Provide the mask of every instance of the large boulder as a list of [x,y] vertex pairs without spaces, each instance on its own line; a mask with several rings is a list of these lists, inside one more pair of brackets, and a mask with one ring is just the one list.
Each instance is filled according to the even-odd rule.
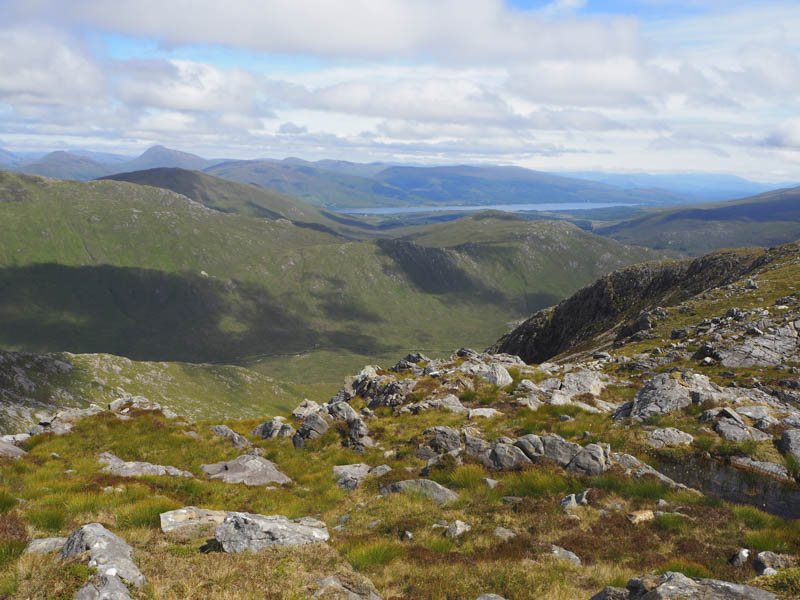
[[88,551],[89,555],[88,567],[96,569],[98,578],[114,579],[119,578],[125,582],[139,588],[145,584],[145,578],[132,559],[132,548],[123,540],[111,532],[99,523],[92,523],[83,526],[73,532],[66,541],[61,551],[61,559],[65,560],[84,553]]
[[44,554],[56,552],[60,552],[67,541],[67,538],[59,537],[50,537],[48,538],[39,538],[31,541],[25,550],[26,554],[32,553],[35,554]]
[[258,486],[270,484],[276,484],[281,485],[293,482],[290,478],[278,470],[277,466],[272,462],[260,456],[248,455],[242,455],[230,461],[224,461],[217,463],[200,465],[203,472],[211,479],[217,479],[227,483],[243,483],[249,486]]
[[132,477],[146,475],[182,477],[191,478],[195,477],[192,473],[170,466],[156,465],[151,463],[138,461],[124,461],[110,452],[102,452],[98,458],[99,463],[107,465],[101,470],[122,477]]
[[312,414],[317,413],[320,409],[320,405],[316,402],[308,399],[304,399],[292,412],[292,416],[299,421],[302,421]]
[[554,434],[553,435],[543,436],[539,437],[542,443],[542,455],[562,467],[566,467],[583,448],[579,445],[568,441]]
[[528,434],[516,439],[515,446],[522,450],[529,459],[534,460],[538,457],[543,455],[544,451],[543,442],[539,436],[532,434]]
[[416,453],[417,457],[423,460],[427,460],[435,456],[463,449],[462,448],[460,432],[450,427],[444,426],[436,426],[425,430],[424,435],[425,439],[424,443],[419,446]]
[[337,485],[342,488],[351,491],[358,487],[360,481],[370,473],[371,468],[368,464],[361,463],[346,465],[338,465],[333,467],[333,473],[337,480]]
[[505,367],[498,364],[493,364],[478,372],[479,377],[480,377],[489,383],[498,387],[504,387],[513,383],[513,379]]
[[586,370],[582,370],[565,374],[560,390],[561,392],[570,396],[585,394],[600,395],[605,387],[604,383],[596,374]]
[[346,581],[342,581],[339,577],[333,576],[329,576],[318,581],[316,584],[318,589],[310,598],[343,598],[347,600],[382,600],[375,590],[373,585],[368,581],[362,584],[355,584]]
[[328,422],[318,414],[312,414],[306,418],[297,432],[293,435],[293,444],[295,448],[299,448],[304,447],[307,440],[315,439],[326,433],[329,428]]
[[264,515],[236,512],[230,512],[215,529],[215,537],[226,553],[234,553],[249,551],[257,551],[272,545],[295,545],[324,542],[330,538],[325,522],[309,517],[291,520],[281,515]]
[[407,480],[393,483],[380,488],[380,494],[401,493],[415,493],[432,500],[438,504],[443,505],[456,501],[458,498],[458,494],[433,481],[425,479],[418,479],[414,480]]
[[608,444],[599,444],[591,443],[581,449],[565,467],[567,471],[581,475],[588,475],[592,476],[599,475],[607,471],[611,467],[610,454],[610,448]]
[[499,470],[511,470],[523,465],[532,463],[531,459],[518,447],[510,444],[502,443],[497,443],[492,445],[491,449],[483,455],[482,462],[487,468]]
[[692,397],[689,388],[671,374],[663,373],[656,376],[645,384],[636,395],[630,410],[630,417],[637,421],[643,421],[652,416],[661,416],[681,409],[688,406],[692,403]]

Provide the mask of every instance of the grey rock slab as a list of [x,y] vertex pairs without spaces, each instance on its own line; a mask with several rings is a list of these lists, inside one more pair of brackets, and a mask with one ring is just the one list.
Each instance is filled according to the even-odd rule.
[[530,464],[532,462],[520,448],[509,444],[501,443],[496,443],[482,457],[483,464],[488,468],[498,470],[510,470],[524,464]]
[[291,483],[291,479],[280,471],[274,463],[260,456],[242,455],[230,461],[224,461],[212,464],[201,465],[201,469],[211,479],[217,479],[227,483],[243,483],[249,486],[260,486],[275,483],[280,485]]
[[441,505],[447,504],[458,500],[458,494],[433,481],[425,479],[415,479],[396,482],[380,488],[380,494],[398,493],[402,492],[407,493],[416,493]]
[[465,433],[464,438],[465,449],[466,453],[472,456],[482,456],[490,447],[489,443],[482,439]]
[[11,443],[4,442],[0,442],[0,456],[15,458],[18,458],[27,454],[23,449],[18,447]]
[[349,491],[356,489],[363,478],[370,474],[371,468],[368,464],[361,463],[346,465],[338,465],[333,467],[334,478],[336,477],[338,486]]
[[668,374],[659,374],[645,384],[642,389],[637,392],[630,410],[630,418],[641,422],[651,416],[661,416],[681,409],[692,404],[692,398],[689,388]]
[[753,405],[749,406],[744,406],[736,407],[735,410],[738,414],[742,415],[754,420],[760,420],[770,416],[770,411],[769,407],[760,405]]
[[647,443],[651,446],[657,448],[682,446],[691,444],[694,440],[693,436],[678,429],[670,427],[655,430],[650,432],[647,437]]
[[309,517],[291,520],[281,515],[264,515],[236,512],[230,512],[215,530],[215,537],[226,553],[234,553],[249,551],[257,551],[272,545],[295,545],[325,542],[330,538],[325,522]]
[[73,532],[66,541],[61,552],[61,559],[65,560],[88,551],[90,560],[88,566],[97,569],[98,578],[107,577],[118,577],[128,583],[137,587],[143,586],[145,582],[144,576],[132,560],[132,548],[123,540],[111,532],[99,523],[92,523],[83,526]]
[[792,455],[796,460],[800,461],[800,429],[791,429],[783,432],[779,442],[779,448],[783,453]]
[[498,595],[493,593],[488,593],[490,594],[483,594],[476,599],[477,600],[506,600],[506,599]]
[[493,531],[493,535],[498,538],[504,541],[507,541],[515,537],[516,537],[516,533],[509,529],[502,527],[496,527]]
[[73,600],[131,600],[128,588],[118,576],[98,576],[95,581],[86,585],[82,588],[73,596]]
[[482,418],[493,418],[502,415],[501,412],[493,408],[477,408],[468,410],[468,415],[469,419]]
[[779,600],[775,594],[750,586],[709,579],[691,579],[680,573],[668,572],[662,575],[630,579],[627,585],[630,600]]
[[282,418],[277,417],[259,425],[252,430],[251,435],[259,437],[263,439],[267,439],[288,438],[294,436],[296,430],[289,424],[284,422]]
[[726,440],[734,442],[742,442],[753,439],[749,428],[729,419],[720,419],[714,426],[714,431]]
[[41,538],[32,540],[25,550],[25,553],[44,554],[56,552],[60,552],[67,541],[67,538],[59,537],[50,537],[48,538]]
[[513,383],[513,379],[508,372],[505,367],[497,364],[493,364],[486,369],[478,373],[479,376],[490,384],[500,387],[504,387]]
[[417,456],[423,459],[427,459],[433,456],[460,450],[462,449],[461,438],[459,431],[450,427],[444,426],[437,426],[425,430],[424,435],[427,442],[418,448]]
[[335,576],[330,576],[316,582],[318,589],[310,598],[317,598],[327,596],[330,591],[341,594],[348,600],[381,600],[381,597],[374,590],[371,584],[356,585],[346,582]]
[[628,600],[630,597],[630,593],[627,589],[609,586],[605,588],[590,598],[590,600]]
[[585,394],[600,395],[605,387],[604,383],[596,374],[585,370],[565,374],[560,391],[572,396],[576,395]]
[[551,554],[560,560],[564,560],[572,563],[576,565],[581,565],[581,561],[579,557],[574,553],[559,546],[555,545],[551,545]]
[[172,466],[156,465],[151,463],[138,461],[124,461],[113,454],[109,452],[102,452],[98,458],[99,463],[107,465],[101,470],[122,477],[132,477],[145,475],[183,477],[192,478],[195,476],[190,472],[178,469]]
[[195,537],[207,533],[212,535],[214,527],[223,521],[227,514],[227,511],[203,509],[190,506],[170,511],[160,514],[160,527],[162,532],[166,534],[179,534],[183,537]]
[[740,468],[751,469],[757,471],[788,481],[792,480],[791,474],[787,468],[782,465],[766,461],[757,461],[747,457],[737,457],[735,456],[730,458],[731,464]]
[[229,427],[225,425],[215,425],[210,429],[213,434],[219,437],[229,440],[234,447],[240,448],[249,446],[250,442],[242,435],[234,431]]

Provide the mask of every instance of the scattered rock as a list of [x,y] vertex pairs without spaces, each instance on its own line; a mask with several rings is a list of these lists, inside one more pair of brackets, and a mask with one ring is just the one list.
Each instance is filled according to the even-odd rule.
[[515,446],[503,443],[497,443],[492,446],[490,450],[483,455],[482,462],[488,468],[498,470],[512,470],[523,464],[531,464],[531,461],[522,450]]
[[459,520],[456,520],[449,526],[445,532],[446,537],[453,539],[455,539],[461,536],[471,530],[471,526],[464,522]]
[[262,457],[250,455],[242,455],[230,461],[223,461],[218,463],[201,465],[203,472],[211,479],[218,479],[226,483],[243,483],[249,486],[257,486],[275,483],[280,485],[291,483],[291,479],[280,471],[274,463]]
[[493,535],[504,541],[507,541],[517,536],[512,530],[502,527],[496,527],[493,531]]
[[2,456],[14,458],[18,458],[27,454],[23,449],[16,446],[11,443],[3,442],[0,441],[0,456]]
[[368,464],[358,463],[357,464],[333,466],[334,475],[337,479],[337,485],[342,488],[351,491],[357,488],[361,480],[369,474],[372,469]]
[[767,569],[772,569],[776,571],[794,566],[798,561],[792,556],[784,554],[780,554],[768,551],[762,551],[757,554],[754,560],[754,569],[761,575]]
[[172,466],[156,465],[148,462],[132,461],[124,461],[117,457],[111,453],[106,451],[99,455],[98,460],[101,464],[107,464],[101,471],[124,477],[132,477],[146,475],[182,477],[193,478],[194,476],[192,473],[178,469]]
[[371,584],[364,584],[358,585],[344,582],[339,578],[335,576],[330,576],[320,580],[316,583],[318,590],[310,597],[317,598],[327,596],[330,591],[338,592],[344,595],[347,600],[381,600],[381,598],[374,589]]
[[650,510],[637,510],[627,515],[627,519],[634,525],[645,522],[650,521],[655,519],[654,511]]
[[425,479],[418,479],[416,480],[407,480],[393,483],[380,488],[380,493],[384,494],[404,492],[407,493],[415,493],[432,500],[438,504],[443,505],[456,501],[458,498],[458,494],[433,481]]
[[502,413],[493,408],[477,408],[469,410],[468,415],[469,419],[484,418],[493,418],[502,415]]
[[607,471],[611,467],[610,454],[610,446],[607,444],[599,444],[591,443],[580,449],[569,463],[564,467],[567,471],[581,475],[599,475]]
[[791,455],[795,460],[800,461],[800,429],[791,429],[783,432],[779,442],[779,448],[783,453]]
[[322,521],[309,517],[291,520],[281,515],[264,515],[236,512],[230,512],[215,529],[215,537],[226,553],[234,553],[249,551],[257,551],[271,545],[294,545],[324,542],[330,538],[326,526]]
[[632,579],[628,581],[626,591],[619,588],[607,588],[594,596],[589,600],[752,600],[778,600],[778,596],[766,591],[749,586],[710,579],[691,579],[680,573],[672,572],[667,572],[661,575],[652,575]]
[[229,427],[225,425],[216,425],[211,428],[211,432],[216,435],[225,439],[228,439],[234,447],[240,448],[249,446],[250,442],[242,435],[234,431]]
[[490,384],[495,385],[502,388],[513,383],[513,379],[508,372],[505,367],[498,364],[493,364],[485,370],[478,373],[479,376]]
[[581,561],[579,557],[572,552],[561,547],[556,545],[551,545],[551,554],[560,560],[564,560],[572,563],[579,566],[581,565]]

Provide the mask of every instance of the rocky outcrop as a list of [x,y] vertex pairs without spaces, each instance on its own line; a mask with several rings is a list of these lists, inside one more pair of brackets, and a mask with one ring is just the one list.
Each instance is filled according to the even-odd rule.
[[613,272],[578,292],[555,307],[539,311],[510,333],[501,338],[490,350],[517,355],[527,363],[541,363],[602,333],[609,332],[608,343],[613,342],[613,330],[646,309],[675,304],[708,288],[735,280],[753,267],[756,260],[753,255],[727,251],[720,251],[692,260],[640,264]]
[[293,445],[297,448],[301,448],[305,446],[307,440],[315,439],[323,435],[330,427],[323,417],[317,414],[311,414],[304,421],[293,437]]
[[215,537],[226,553],[234,553],[249,551],[258,551],[268,546],[279,545],[283,546],[325,542],[330,538],[325,522],[309,517],[291,520],[281,515],[264,515],[236,512],[230,512],[215,529]]
[[680,573],[668,572],[658,576],[647,576],[628,580],[627,589],[610,587],[604,589],[589,600],[778,600],[778,596],[769,592],[750,586],[709,579],[692,579]]
[[68,538],[58,537],[51,537],[49,538],[40,538],[32,540],[25,550],[26,554],[30,553],[37,554],[44,554],[56,552],[60,552],[63,548]]
[[259,486],[273,484],[283,485],[292,482],[291,478],[282,473],[274,463],[260,456],[248,455],[242,455],[230,461],[223,461],[218,463],[201,465],[202,471],[211,479],[217,479],[227,483],[242,483],[248,486]]
[[110,452],[102,452],[98,458],[99,463],[107,465],[101,470],[121,477],[133,477],[147,475],[181,477],[192,478],[195,476],[190,472],[178,469],[172,466],[166,466],[153,464],[148,462],[134,461],[124,461]]
[[673,447],[689,445],[693,442],[694,438],[689,434],[675,428],[670,427],[668,428],[657,429],[648,433],[647,438],[647,443],[654,448]]

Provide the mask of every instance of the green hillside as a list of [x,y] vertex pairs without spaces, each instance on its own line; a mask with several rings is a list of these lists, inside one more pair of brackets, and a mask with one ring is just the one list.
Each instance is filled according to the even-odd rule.
[[773,246],[800,238],[800,188],[775,191],[747,198],[726,202],[696,205],[654,211],[648,215],[596,230],[596,232],[625,243],[645,246],[657,249],[666,249],[696,255],[716,249],[726,247]]
[[[0,183],[0,216],[5,228],[0,242],[0,348],[41,352],[111,353],[138,360],[231,363],[254,366],[278,378],[299,381],[338,381],[344,371],[377,360],[390,360],[411,347],[435,354],[463,344],[485,347],[506,330],[509,322],[556,301],[609,270],[655,256],[582,231],[568,223],[470,219],[442,226],[451,232],[465,226],[467,233],[440,235],[437,225],[419,234],[441,238],[439,246],[405,240],[353,241],[288,222],[218,212],[168,190],[108,180],[80,183],[4,174]],[[486,234],[479,240],[470,229],[479,226]]]

